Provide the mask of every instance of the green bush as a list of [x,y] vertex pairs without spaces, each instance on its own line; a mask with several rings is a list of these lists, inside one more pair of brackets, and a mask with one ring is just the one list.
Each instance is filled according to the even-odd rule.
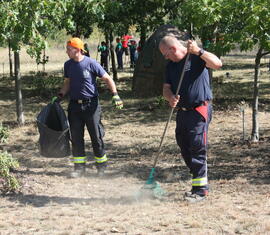
[[166,99],[162,96],[159,96],[155,98],[155,102],[158,108],[163,108],[167,103]]
[[19,187],[19,183],[15,176],[12,175],[10,171],[11,169],[15,169],[19,167],[19,165],[18,161],[13,158],[11,154],[10,154],[5,151],[6,152],[0,152],[0,191],[2,194],[6,194],[11,192],[15,192]]
[[44,97],[55,95],[57,89],[58,90],[63,84],[63,79],[62,77],[54,76],[45,76],[47,75],[42,76],[42,74],[36,74],[36,76],[28,76],[24,77],[24,84],[28,89],[30,88],[33,92],[33,94],[38,95]]
[[0,125],[0,143],[6,143],[9,136],[9,132],[8,128],[4,127],[1,122]]

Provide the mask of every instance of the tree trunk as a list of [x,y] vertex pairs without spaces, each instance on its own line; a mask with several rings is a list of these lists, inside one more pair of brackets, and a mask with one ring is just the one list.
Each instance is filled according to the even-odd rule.
[[23,111],[22,95],[21,88],[21,82],[20,65],[20,60],[19,53],[18,51],[14,51],[14,55],[15,71],[15,76],[16,94],[16,104],[17,120],[19,125],[24,125],[25,121]]
[[10,40],[8,40],[8,44],[9,56],[9,61],[10,73],[10,77],[13,77],[13,65],[12,60],[11,49]]
[[146,40],[146,26],[145,25],[141,25],[140,37],[140,41],[141,49],[143,48]]
[[43,75],[45,75],[45,71],[46,57],[46,51],[47,50],[43,49],[43,59],[42,63],[43,69]]
[[256,55],[255,64],[254,86],[253,95],[252,117],[252,126],[251,141],[254,142],[258,142],[259,140],[259,129],[258,116],[259,90],[259,85],[260,67],[260,61],[262,57],[262,48],[260,47]]
[[175,26],[171,25],[162,25],[148,38],[139,54],[134,71],[133,75],[132,86],[132,90],[136,96],[141,97],[149,97],[158,96],[162,95],[163,88],[163,84],[165,80],[166,68],[168,61],[164,59],[164,58],[159,49],[159,43],[161,39],[166,35],[170,35],[172,34],[178,37],[182,34]]
[[[140,39],[139,43],[140,49],[140,53],[143,51],[143,48],[145,44],[146,38],[146,27],[143,25],[141,25],[140,28],[141,28],[140,33]],[[137,76],[134,76],[135,72],[135,70],[133,74],[132,85],[132,91],[135,92],[136,88]],[[138,61],[140,56],[140,55],[139,53]],[[135,69],[136,71],[136,66]]]
[[116,67],[115,58],[114,50],[113,41],[113,36],[112,32],[110,32],[109,39],[109,44],[111,59],[112,68],[113,76],[113,80],[118,80],[118,76]]

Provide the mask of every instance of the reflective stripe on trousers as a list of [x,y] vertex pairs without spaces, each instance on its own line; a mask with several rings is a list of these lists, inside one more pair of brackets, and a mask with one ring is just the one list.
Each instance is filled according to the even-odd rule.
[[96,164],[97,163],[103,163],[107,161],[108,159],[105,153],[103,156],[104,157],[95,157]]
[[74,157],[74,155],[71,159],[71,161],[75,164],[82,163],[86,163],[86,156],[80,157]]
[[192,179],[192,186],[204,186],[208,184],[208,182],[207,177],[202,177],[204,178],[196,178]]

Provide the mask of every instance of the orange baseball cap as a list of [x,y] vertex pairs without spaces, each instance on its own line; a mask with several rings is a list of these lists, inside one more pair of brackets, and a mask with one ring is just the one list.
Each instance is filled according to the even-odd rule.
[[67,45],[83,50],[85,52],[84,48],[84,44],[82,40],[80,38],[74,37],[75,38],[71,38],[67,43]]

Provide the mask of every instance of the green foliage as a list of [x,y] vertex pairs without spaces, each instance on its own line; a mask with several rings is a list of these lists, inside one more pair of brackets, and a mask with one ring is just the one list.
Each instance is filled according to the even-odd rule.
[[93,26],[96,21],[96,16],[94,13],[93,9],[94,1],[75,0],[77,1],[70,1],[68,5],[68,14],[65,16],[64,21],[68,21],[69,17],[72,22],[72,24],[64,25],[65,30],[66,28],[67,34],[69,34],[78,37],[82,37],[89,38],[89,37],[93,31]]
[[30,55],[36,57],[38,61],[42,51],[46,48],[46,40],[49,36],[54,34],[59,28],[58,28],[62,23],[63,18],[65,14],[67,2],[66,0],[27,0],[23,1],[17,0],[6,2],[0,5],[0,41],[5,41],[9,40],[11,44],[11,48],[15,51],[20,50],[22,44],[28,45],[29,47],[28,51]]
[[19,165],[18,161],[13,158],[11,154],[10,154],[5,151],[6,152],[0,152],[0,192],[4,194],[12,192],[15,192],[19,187],[19,183],[15,176],[12,175],[10,171],[10,169],[15,169],[19,167]]
[[[171,1],[161,0],[151,0],[147,1],[135,0],[122,0],[118,2],[120,2],[122,7],[120,11],[121,11],[122,21],[126,26],[131,25],[137,25],[137,30],[140,32],[144,31],[149,32],[153,31],[154,29],[163,24],[164,24],[166,15],[169,13],[170,9],[168,9],[168,5],[171,4]],[[180,1],[177,2],[180,3]]]
[[231,50],[231,47],[228,47],[228,45],[224,44],[223,36],[222,34],[227,27],[227,25],[222,23],[227,20],[226,14],[224,14],[226,7],[224,4],[224,0],[200,0],[196,1],[185,1],[180,7],[176,9],[177,13],[177,17],[172,19],[173,24],[178,25],[179,29],[183,31],[187,30],[191,32],[193,36],[198,36],[201,40],[203,45],[207,47],[207,50],[215,52],[215,54],[219,55],[223,55],[227,52]]
[[40,96],[51,96],[55,95],[56,89],[58,89],[63,83],[63,79],[62,77],[50,76],[44,76],[38,75],[40,76],[31,76],[25,77],[23,78],[24,84],[27,87],[33,90],[33,93]]
[[[114,34],[120,36],[129,33],[130,26],[135,26],[136,30],[141,33],[141,40],[142,38],[142,33],[145,37],[147,33],[152,31],[159,26],[165,22],[165,17],[170,11],[166,0],[151,0],[147,1],[135,0],[122,0],[114,1],[100,0],[96,0],[94,11],[97,18],[98,26],[100,28],[105,32],[109,34],[110,32]],[[177,1],[179,5],[180,1]],[[170,0],[169,3],[172,5]]]
[[43,56],[42,58],[42,52],[45,53],[46,43],[45,41],[44,41],[40,43],[40,46],[32,47],[28,47],[27,49],[27,53],[31,56],[29,57],[34,58],[36,59],[36,63],[39,64],[46,64],[48,62],[48,58],[45,57],[47,56]]
[[1,122],[0,124],[0,143],[6,143],[9,136],[9,132],[8,128],[3,126]]
[[157,96],[155,99],[155,104],[156,104],[158,108],[162,108],[166,105],[167,107],[167,103],[166,99],[162,96]]
[[233,49],[239,44],[242,50],[249,50],[253,49],[255,45],[261,45],[265,50],[269,50],[270,42],[270,37],[269,33],[270,29],[270,23],[269,19],[270,15],[269,6],[269,0],[251,0],[247,1],[239,0],[198,0],[194,1],[184,1],[178,8],[174,8],[173,12],[170,16],[172,23],[176,25],[182,30],[191,30],[194,35],[200,38],[204,46],[207,45],[207,50],[212,51],[219,56],[224,55]]
[[96,0],[96,3],[94,8],[93,8],[97,23],[98,23],[98,27],[105,33],[109,35],[112,31],[118,35],[123,28],[128,28],[125,22],[125,15],[122,14],[123,5],[122,5],[121,1],[110,1],[102,0],[100,1]]
[[270,23],[269,19],[270,17],[269,0],[261,0],[259,1],[251,0],[246,2],[245,1],[245,6],[241,13],[245,15],[245,22],[244,26],[241,31],[241,46],[240,44],[242,50],[252,50],[255,45],[259,45],[265,51],[270,51],[270,34],[269,36],[270,28]]

